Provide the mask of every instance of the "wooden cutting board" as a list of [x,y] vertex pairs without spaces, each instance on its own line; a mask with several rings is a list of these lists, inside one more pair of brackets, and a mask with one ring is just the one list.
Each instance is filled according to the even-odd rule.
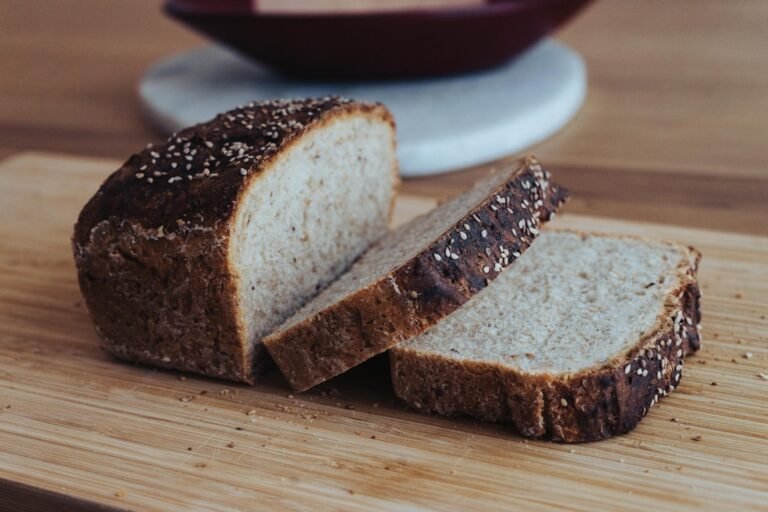
[[[27,153],[0,164],[0,509],[48,508],[61,510],[101,505],[145,510],[165,509],[446,510],[572,509],[675,510],[768,510],[768,381],[759,374],[768,374],[768,238],[565,215],[555,225],[678,240],[697,246],[705,254],[700,274],[704,297],[704,349],[687,364],[681,387],[652,410],[634,433],[602,442],[572,446],[522,440],[507,427],[419,415],[400,406],[391,394],[385,359],[376,360],[309,393],[294,396],[276,373],[264,383],[250,387],[118,363],[101,351],[76,284],[69,239],[76,213],[116,163]],[[430,207],[433,201],[405,196],[398,205],[398,222]]]

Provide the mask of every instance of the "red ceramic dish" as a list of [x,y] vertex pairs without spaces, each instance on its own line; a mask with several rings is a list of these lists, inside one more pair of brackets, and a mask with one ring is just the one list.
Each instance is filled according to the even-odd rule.
[[388,12],[300,14],[289,13],[281,14],[255,12],[252,0],[168,0],[164,7],[168,14],[212,38],[254,59],[282,72],[303,78],[324,79],[392,79],[425,77],[459,73],[491,67],[505,62],[557,28],[592,0],[496,0],[485,4],[445,9],[428,9]]

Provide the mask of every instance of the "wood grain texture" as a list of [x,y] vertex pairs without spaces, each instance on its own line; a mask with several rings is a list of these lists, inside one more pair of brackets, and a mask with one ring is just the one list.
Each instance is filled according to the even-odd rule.
[[[619,506],[624,510],[764,510],[768,499],[768,382],[758,376],[768,372],[768,238],[603,219],[565,214],[554,221],[558,226],[637,234],[692,243],[705,254],[700,274],[704,297],[704,348],[686,364],[682,386],[653,410],[634,433],[603,442],[572,446],[523,440],[504,426],[424,416],[405,409],[392,398],[385,359],[376,359],[308,394],[294,395],[276,373],[258,386],[250,387],[123,364],[101,352],[76,284],[68,237],[78,209],[117,163],[28,153],[0,164],[0,388],[0,498],[0,509],[21,491],[50,498],[54,493],[107,506],[142,510],[199,509],[425,510],[602,509]],[[432,201],[408,197],[398,207],[399,220],[431,207]]]
[[[578,197],[569,207],[574,212],[768,235],[768,153],[765,149],[768,130],[768,54],[765,49],[764,27],[768,24],[768,2],[761,0],[612,0],[595,3],[557,36],[584,55],[589,69],[589,92],[583,111],[561,132],[532,150],[555,170]],[[4,0],[0,6],[0,146],[14,149],[49,150],[122,159],[158,136],[143,119],[133,89],[146,67],[164,56],[206,43],[204,39],[160,15],[160,0],[60,0],[56,2]],[[480,177],[486,166],[448,176],[405,182],[403,191],[450,197]]]

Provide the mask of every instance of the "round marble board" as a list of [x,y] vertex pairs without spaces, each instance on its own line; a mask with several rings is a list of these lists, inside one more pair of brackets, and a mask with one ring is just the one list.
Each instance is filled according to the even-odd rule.
[[502,67],[472,74],[412,81],[351,83],[309,83],[287,79],[222,47],[210,46],[172,57],[155,65],[145,74],[138,88],[140,99],[149,116],[169,133],[212,118],[218,113],[249,102],[264,99],[336,95],[382,102],[393,112],[397,125],[398,149],[402,175],[408,177],[431,175],[484,163],[521,151],[558,131],[574,116],[584,101],[586,90],[586,71],[582,58],[571,49],[548,38]]

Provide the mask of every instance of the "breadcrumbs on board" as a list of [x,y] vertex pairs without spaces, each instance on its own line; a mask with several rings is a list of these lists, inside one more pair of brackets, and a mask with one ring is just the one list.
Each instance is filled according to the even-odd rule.
[[713,386],[717,386],[718,384],[718,383],[714,381],[709,385]]
[[181,402],[189,402],[194,400],[198,397],[194,395],[186,395],[188,396],[183,396],[178,399]]
[[[764,373],[757,373],[758,377],[765,381],[768,381],[768,374]],[[10,408],[10,406],[6,407],[9,408]]]
[[733,298],[740,299],[742,298],[742,294],[740,293],[735,293]]
[[125,496],[125,491],[122,489],[118,489],[114,494],[115,497],[121,498]]
[[750,352],[747,352],[742,356],[746,359],[751,359],[753,356],[754,355]]
[[195,462],[194,467],[199,468],[205,468],[209,465],[208,464],[204,462],[199,462],[201,463],[196,463]]
[[235,443],[233,441],[229,441],[231,442],[228,442],[226,446],[229,448],[233,448],[235,447]]
[[246,415],[250,416],[254,416],[258,413],[257,412],[255,409],[251,409],[246,412]]
[[699,442],[697,441],[702,441],[703,439],[701,435],[698,435],[693,437],[690,439],[693,441]]
[[185,381],[187,380],[186,376],[182,376],[184,375],[178,377],[179,382],[180,381]]

